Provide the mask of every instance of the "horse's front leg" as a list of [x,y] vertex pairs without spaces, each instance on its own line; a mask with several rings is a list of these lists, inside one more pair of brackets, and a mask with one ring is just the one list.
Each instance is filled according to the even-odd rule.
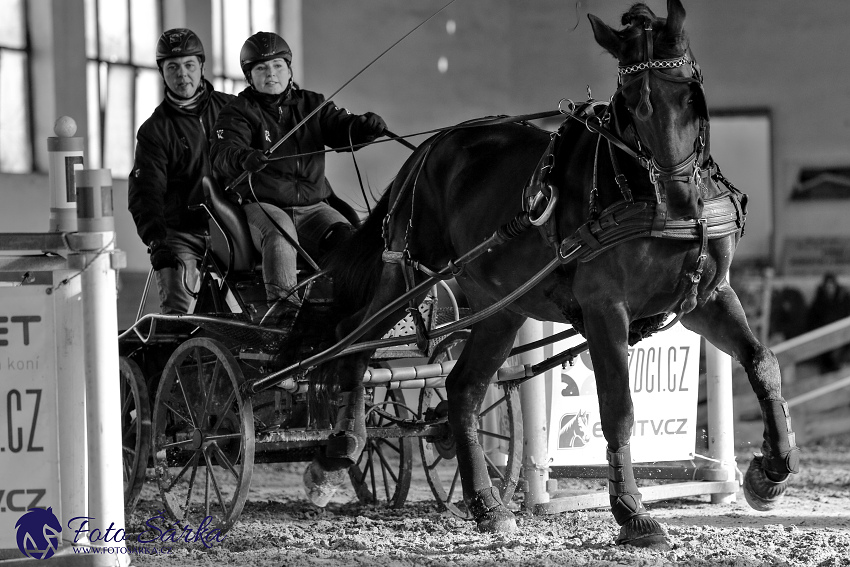
[[481,532],[509,532],[518,529],[512,513],[501,500],[497,489],[492,485],[483,449],[480,444],[478,432],[478,418],[481,406],[493,376],[507,357],[524,317],[507,312],[501,312],[473,326],[472,331],[455,366],[447,378],[448,420],[456,441],[457,458],[465,502]]
[[582,306],[585,329],[596,379],[602,431],[607,442],[608,482],[611,511],[621,528],[615,543],[646,547],[664,548],[669,545],[666,534],[658,522],[652,519],[642,503],[642,497],[638,489],[633,470],[630,451],[630,441],[634,418],[634,409],[631,397],[628,368],[628,334],[629,320],[625,306],[608,304],[595,307]]
[[791,426],[789,408],[781,394],[781,377],[778,362],[771,350],[757,340],[749,327],[743,309],[737,296],[725,279],[705,302],[698,305],[696,309],[683,317],[682,322],[685,327],[702,335],[719,349],[735,358],[745,369],[752,387],[760,404],[764,426],[762,453],[754,456],[744,479],[744,494],[751,507],[758,510],[771,510],[785,494],[789,474],[799,472],[799,452]]

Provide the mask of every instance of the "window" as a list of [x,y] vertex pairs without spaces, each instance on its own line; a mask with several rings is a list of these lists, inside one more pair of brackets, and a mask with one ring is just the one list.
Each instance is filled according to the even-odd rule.
[[33,161],[32,127],[30,109],[29,50],[27,31],[26,6],[24,0],[0,0],[0,47],[0,130],[3,134],[0,138],[0,171],[11,173],[25,173],[33,170]]
[[278,33],[276,1],[270,0],[211,0],[213,34],[213,51],[207,62],[212,64],[210,80],[217,90],[237,95],[246,85],[239,63],[239,56],[244,40],[261,30]]
[[161,0],[85,0],[86,14],[86,40],[89,135],[88,139],[87,166],[95,168],[111,168],[114,177],[128,176],[132,168],[135,144],[135,135],[142,122],[149,117],[162,98],[162,82],[155,60],[156,44],[162,32]]

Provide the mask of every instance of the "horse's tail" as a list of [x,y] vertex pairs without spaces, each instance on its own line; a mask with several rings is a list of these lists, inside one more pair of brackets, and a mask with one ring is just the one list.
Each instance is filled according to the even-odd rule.
[[[355,233],[326,256],[323,263],[333,282],[333,316],[325,330],[327,334],[327,347],[342,338],[336,330],[339,324],[354,314],[368,303],[377,288],[381,273],[384,244],[382,233],[384,219],[389,211],[390,191],[388,187],[369,216]],[[331,360],[314,370],[311,377],[308,402],[313,422],[325,427],[329,417],[329,408],[338,386],[335,360]]]
[[388,188],[361,227],[347,240],[330,253],[325,260],[325,266],[333,281],[335,307],[341,318],[348,317],[367,304],[374,294],[381,272],[384,243],[382,230],[384,220],[389,210],[389,200],[390,192]]

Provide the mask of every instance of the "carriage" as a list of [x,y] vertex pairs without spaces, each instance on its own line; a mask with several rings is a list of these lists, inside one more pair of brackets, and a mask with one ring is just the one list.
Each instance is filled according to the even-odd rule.
[[[254,463],[310,461],[331,432],[328,412],[310,411],[308,399],[309,368],[290,370],[271,383],[268,375],[297,363],[324,348],[322,327],[330,309],[330,282],[322,273],[300,274],[301,311],[276,318],[256,306],[266,303],[262,274],[250,240],[246,220],[213,179],[207,177],[204,184],[212,244],[204,258],[193,313],[184,315],[143,314],[147,286],[134,324],[119,334],[123,437],[125,504],[131,510],[139,500],[147,469],[152,469],[167,511],[173,519],[199,523],[205,516],[213,516],[222,532],[235,524],[247,499]],[[366,406],[369,444],[347,474],[358,498],[362,503],[401,507],[408,495],[417,443],[427,481],[440,505],[463,518],[469,515],[458,499],[457,468],[451,431],[447,425],[444,381],[467,334],[463,329],[441,335],[440,327],[459,320],[468,309],[460,307],[453,288],[443,281],[433,286],[417,309],[432,338],[417,345],[416,323],[410,313],[380,341],[370,365]],[[481,412],[481,435],[499,443],[491,470],[504,498],[511,499],[519,479],[522,451],[522,421],[517,390],[508,383],[494,384],[490,402]],[[268,385],[250,391],[263,378]]]

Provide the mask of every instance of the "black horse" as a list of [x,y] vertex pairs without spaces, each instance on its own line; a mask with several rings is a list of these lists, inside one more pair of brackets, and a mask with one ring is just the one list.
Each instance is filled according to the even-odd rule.
[[[589,16],[596,41],[619,61],[619,85],[610,103],[569,104],[566,120],[555,135],[529,125],[510,123],[467,124],[428,139],[409,158],[364,225],[337,256],[331,267],[338,303],[350,309],[336,330],[341,338],[434,272],[455,277],[475,311],[494,311],[474,325],[460,357],[446,381],[450,426],[455,437],[465,503],[482,531],[511,531],[516,521],[492,485],[476,431],[478,411],[491,379],[508,355],[520,327],[527,318],[570,323],[587,338],[596,375],[602,430],[607,443],[611,511],[621,528],[617,543],[643,546],[666,545],[666,534],[645,509],[633,474],[629,444],[634,415],[628,376],[627,347],[667,325],[672,316],[742,363],[761,406],[764,424],[763,453],[754,457],[745,477],[746,499],[757,509],[770,509],[784,494],[789,474],[798,471],[799,455],[780,387],[780,371],[775,355],[752,334],[739,301],[725,278],[744,225],[747,199],[722,176],[709,154],[709,119],[700,70],[692,55],[684,29],[685,12],[679,0],[668,0],[668,18],[659,18],[644,4],[636,4],[622,17],[623,30],[614,30],[595,16]],[[339,415],[325,453],[315,459],[304,473],[309,492],[318,504],[365,446],[362,378],[371,353],[363,352],[338,359],[328,377],[338,395]],[[379,338],[405,313],[403,304],[361,336],[366,340]]]

